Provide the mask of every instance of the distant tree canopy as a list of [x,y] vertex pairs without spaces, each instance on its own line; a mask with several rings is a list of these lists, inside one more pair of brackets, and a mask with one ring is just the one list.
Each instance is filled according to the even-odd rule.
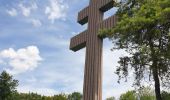
[[[52,96],[43,96],[36,93],[18,93],[16,90],[16,86],[18,86],[18,81],[13,79],[12,78],[6,71],[3,71],[0,76],[0,100],[82,100],[82,94],[78,92],[74,92],[70,94],[65,94],[63,93]],[[154,91],[149,87],[143,87],[136,91],[129,91],[125,93],[120,96],[120,100],[151,100],[155,100],[155,98]],[[166,92],[167,91],[162,91],[161,95],[162,95],[163,100],[170,100],[170,93]],[[110,98],[106,98],[106,100],[115,100],[115,98],[113,97],[108,97]]]
[[82,94],[79,93],[79,92],[75,92],[69,95],[68,96],[68,100],[82,100]]
[[82,100],[82,94],[78,92],[74,92],[70,94],[63,94],[63,93],[52,96],[43,96],[36,93],[18,93],[16,89],[16,88],[18,85],[18,80],[12,79],[14,78],[5,71],[3,71],[0,76],[0,100]]
[[[148,87],[143,87],[137,90],[131,91],[129,91],[125,93],[120,96],[120,100],[156,100],[156,95],[155,97],[154,90],[152,88]],[[170,100],[170,93],[166,92],[167,91],[163,91],[161,92],[162,98],[164,100]]]
[[[149,87],[143,87],[139,89],[138,92],[137,94],[136,92],[137,97],[141,98],[139,99],[142,100],[156,100],[154,90]],[[164,100],[164,99],[163,98],[163,100]]]
[[[126,93],[121,94],[119,100],[156,100],[156,95],[155,97],[154,91],[151,87],[147,86],[148,87],[141,87],[140,89],[136,90],[127,91]],[[166,92],[167,91],[162,91],[161,93],[163,100],[170,100],[170,93]]]
[[63,94],[58,94],[60,95],[55,95],[51,98],[54,100],[67,100],[67,95]]
[[126,93],[121,95],[120,98],[120,100],[136,100],[135,91],[130,91],[126,92]]
[[116,100],[115,97],[110,97],[105,100]]
[[51,96],[43,96],[36,93],[21,93],[15,92],[17,93],[13,93],[11,97],[9,97],[11,98],[6,100],[82,100],[82,94],[81,94],[77,92],[73,92],[75,93],[69,94],[70,95],[64,94],[62,93],[57,95]]
[[157,100],[162,100],[160,92],[160,84],[162,83],[163,88],[164,87],[170,87],[170,32],[170,1],[168,0],[120,0],[121,2],[116,4],[118,8],[118,11],[116,15],[118,16],[118,21],[116,25],[113,29],[109,30],[104,30],[100,32],[99,36],[101,37],[105,37],[105,36],[109,38],[113,41],[114,46],[113,49],[125,49],[128,54],[129,52],[129,56],[125,56],[120,58],[119,62],[119,66],[117,66],[116,74],[119,76],[119,80],[123,78],[125,78],[126,79],[129,74],[129,71],[133,70],[134,71],[135,79],[135,85],[139,86],[142,80],[147,76],[155,82],[155,91]]

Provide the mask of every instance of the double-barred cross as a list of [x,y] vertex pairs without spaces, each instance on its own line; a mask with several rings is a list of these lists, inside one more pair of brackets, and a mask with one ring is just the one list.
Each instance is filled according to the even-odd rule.
[[86,47],[86,55],[85,64],[84,77],[83,96],[83,100],[102,100],[102,51],[103,39],[99,37],[98,37],[97,33],[98,34],[100,29],[106,29],[114,27],[114,26],[116,22],[116,18],[114,15],[110,17],[105,20],[103,20],[104,12],[105,12],[110,9],[113,8],[114,4],[114,0],[90,0],[90,2],[89,6],[85,8],[81,11],[78,14],[78,22],[82,25],[88,23],[88,29],[72,38],[70,44],[70,49],[74,51],[77,51],[85,47]]

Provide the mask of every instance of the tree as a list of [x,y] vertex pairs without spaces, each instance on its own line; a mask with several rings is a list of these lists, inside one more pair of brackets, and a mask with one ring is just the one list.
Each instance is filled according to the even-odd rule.
[[115,100],[115,97],[110,97],[105,100]]
[[[140,100],[155,100],[156,99],[154,94],[154,90],[149,87],[143,87],[138,90],[138,94],[136,94],[138,98],[139,96]],[[164,99],[163,98],[163,100],[164,100]]]
[[68,100],[82,100],[82,94],[78,92],[75,92],[69,95],[68,96]]
[[5,71],[3,71],[0,76],[0,98],[1,100],[5,100],[9,99],[12,93],[15,92],[16,92],[16,88],[18,85],[18,80],[14,80],[12,76],[11,76]]
[[148,76],[150,82],[152,78],[155,83],[155,89],[156,99],[158,100],[162,100],[160,92],[160,85],[162,82],[162,86],[165,87],[169,86],[170,74],[170,4],[169,0],[121,0],[121,2],[117,3],[118,11],[116,15],[118,16],[118,21],[115,27],[109,30],[105,30],[101,31],[99,35],[101,37],[107,37],[111,39],[109,40],[112,40],[114,45],[113,50],[116,49],[125,49],[128,54],[129,52],[129,56],[125,56],[120,58],[119,62],[119,66],[117,66],[116,74],[120,77],[119,78],[118,82],[123,78],[127,79],[130,70],[134,70],[135,80],[135,85],[139,86],[142,80],[146,76]]
[[120,98],[120,100],[137,100],[135,95],[135,91],[130,91],[126,92],[126,93],[121,95]]
[[[120,100],[155,100],[156,99],[154,94],[154,90],[149,87],[143,87],[137,90],[129,91],[125,93],[120,96]],[[164,96],[167,96],[165,93]],[[165,100],[167,99],[162,99]]]
[[53,100],[67,100],[67,96],[64,94],[57,94],[59,95],[54,95]]
[[161,96],[162,94],[162,99],[165,100],[170,100],[170,93],[166,92],[167,91],[162,91]]

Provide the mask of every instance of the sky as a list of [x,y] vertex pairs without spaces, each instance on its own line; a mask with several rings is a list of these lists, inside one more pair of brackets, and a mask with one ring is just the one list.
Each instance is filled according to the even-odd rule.
[[[16,89],[20,92],[26,93],[31,92],[35,92],[39,94],[51,96],[52,95],[60,93],[71,93],[77,91],[82,93],[83,85],[83,81],[85,58],[85,48],[76,52],[69,50],[69,45],[71,37],[75,36],[87,28],[87,25],[82,26],[77,23],[77,13],[82,9],[87,6],[88,6],[89,0],[24,0],[0,0],[0,72],[5,70],[15,77],[15,79],[19,80],[19,85]],[[120,85],[117,82],[118,78],[116,74],[114,74],[119,58],[125,54],[123,50],[115,51],[111,51],[112,46],[112,42],[107,39],[104,40],[103,55],[103,100],[107,97],[114,96],[117,98],[123,93],[127,91],[132,89],[132,82],[129,76],[130,81],[126,82],[122,81]],[[112,9],[112,10],[104,15],[106,19],[109,15],[113,15],[116,11],[116,9]]]

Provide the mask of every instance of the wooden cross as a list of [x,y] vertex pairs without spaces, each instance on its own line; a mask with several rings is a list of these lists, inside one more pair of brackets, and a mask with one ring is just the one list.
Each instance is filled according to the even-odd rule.
[[102,51],[103,39],[98,37],[99,30],[101,29],[110,28],[114,27],[114,26],[116,22],[116,18],[114,15],[105,20],[103,20],[104,11],[105,12],[114,7],[114,1],[112,0],[90,0],[90,2],[89,6],[85,8],[81,11],[78,14],[78,23],[80,23],[82,25],[87,23],[88,21],[88,29],[72,38],[70,44],[70,49],[74,51],[77,51],[85,47],[86,47],[86,55],[85,64],[84,77],[83,96],[83,100],[102,100]]

